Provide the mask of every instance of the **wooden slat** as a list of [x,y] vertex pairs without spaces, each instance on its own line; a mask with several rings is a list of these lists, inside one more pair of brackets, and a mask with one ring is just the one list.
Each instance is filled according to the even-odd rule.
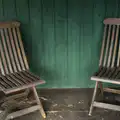
[[108,55],[107,67],[110,67],[110,65],[112,58],[112,52],[114,44],[114,40],[115,32],[115,25],[113,25],[112,30],[112,34],[110,46],[109,57]]
[[14,78],[13,80],[9,75],[7,75],[5,76],[7,80],[8,80],[16,86],[19,87],[20,86],[15,80],[14,82]]
[[[3,42],[3,46],[2,46],[2,42],[0,40],[0,48],[1,60],[2,58],[1,63],[3,63],[4,72],[3,75],[4,73],[7,74],[9,73],[7,65],[7,61],[6,61],[3,49],[3,47],[4,45],[4,47],[6,50],[5,49],[6,57],[8,57],[9,59],[7,52],[7,50],[5,46],[4,42]],[[9,61],[8,63],[10,64]],[[1,33],[1,29],[0,31]],[[8,59],[7,58],[7,60],[8,60]]]
[[116,79],[103,78],[99,77],[93,77],[95,76],[91,77],[91,80],[104,82],[105,83],[109,83],[116,84],[120,85],[120,81]]
[[[4,75],[5,75],[4,67],[2,63],[1,56],[0,58],[0,66],[1,74]],[[0,42],[0,44],[1,44],[1,43]],[[1,46],[0,45],[0,47],[1,47]]]
[[13,36],[12,33],[11,28],[8,28],[8,31],[10,38],[11,45],[13,50],[14,56],[16,63],[18,71],[21,71],[20,65],[17,54],[16,49],[16,47],[13,40]]
[[110,104],[99,102],[94,102],[93,105],[95,107],[107,109],[111,110],[120,111],[120,106],[116,105]]
[[98,75],[100,78],[107,70],[108,69],[104,67],[100,73]]
[[113,89],[109,88],[103,88],[104,91],[107,92],[111,93],[120,94],[120,90]]
[[107,58],[109,50],[110,38],[111,29],[111,25],[109,25],[109,27],[107,39],[107,43],[106,48],[104,61],[103,66],[105,67],[107,63]]
[[1,79],[12,88],[13,87],[16,85],[14,84],[5,77],[4,76],[0,76]]
[[22,53],[23,58],[26,69],[30,69],[29,68],[27,60],[24,49],[21,36],[20,31],[20,30],[17,26],[16,30],[18,38],[19,44],[20,44],[20,48]]
[[10,74],[9,77],[19,85],[24,85],[24,84],[21,79],[16,76],[15,76],[12,74]]
[[32,83],[34,81],[32,80],[26,76],[21,72],[18,72],[20,73],[16,73],[22,78],[20,79],[24,80],[25,84],[27,81],[27,84]]
[[117,63],[118,68],[120,64],[120,39],[118,42],[119,47],[118,50],[118,54]]
[[116,75],[117,69],[116,67],[115,67],[113,68],[112,68],[110,73],[108,74],[108,78],[111,78],[115,73]]
[[30,75],[25,72],[22,72],[22,74],[33,81],[39,80]]
[[13,21],[9,22],[0,22],[0,28],[6,28],[19,27],[20,25],[20,23],[16,21]]
[[9,86],[0,78],[0,87],[4,89],[7,89],[8,88],[9,90],[10,86]]
[[40,80],[40,77],[34,74],[27,70],[26,72],[25,70],[26,73],[31,75],[35,78],[39,80]]
[[19,73],[15,73],[15,76],[19,76],[24,83],[27,84],[31,83],[32,81],[27,77],[22,74],[22,72],[17,72]]
[[94,76],[98,76],[100,73],[104,68],[103,67],[99,67],[98,71],[94,73],[93,77]]
[[26,108],[22,110],[17,111],[8,115],[6,119],[7,120],[12,119],[10,118],[14,119],[14,118],[22,116],[29,113],[33,112],[37,110],[39,110],[39,105],[36,105],[28,108]]
[[14,41],[16,48],[18,56],[18,58],[20,62],[20,64],[22,68],[21,70],[25,70],[25,67],[23,61],[21,52],[19,46],[16,32],[15,28],[12,28],[13,35],[14,37]]
[[102,66],[102,62],[104,57],[105,46],[105,42],[106,38],[105,40],[106,37],[107,25],[105,25],[104,30],[103,40],[101,49],[101,53],[99,62],[99,66]]
[[[111,67],[116,67],[114,66],[115,62],[115,57],[117,56],[115,56],[117,52],[117,48],[119,37],[118,39],[119,29],[119,25],[117,25],[116,35],[115,38],[115,42],[113,54],[112,63]],[[118,63],[117,66],[118,68]]]
[[118,69],[120,68],[116,68],[116,70],[112,76],[111,75],[110,79],[116,79],[116,77],[118,74],[120,70]]
[[9,89],[4,90],[5,93],[8,94],[22,90],[24,90],[24,89],[32,87],[37,85],[44,84],[46,82],[42,80],[40,80],[33,83],[27,84],[26,84],[22,86],[16,87]]
[[108,18],[104,20],[104,24],[116,25],[120,25],[120,18]]
[[100,77],[105,78],[109,75],[108,74],[112,72],[112,70],[110,69],[106,69],[106,70]]
[[[7,29],[4,29],[5,37],[4,36],[2,36],[4,39],[5,42],[5,38],[6,38],[7,47],[9,51],[9,55],[11,57],[7,59],[11,59],[11,61],[14,73],[15,72],[17,72],[17,70],[14,58],[11,46],[10,41],[8,34]],[[10,72],[12,72],[11,70]]]

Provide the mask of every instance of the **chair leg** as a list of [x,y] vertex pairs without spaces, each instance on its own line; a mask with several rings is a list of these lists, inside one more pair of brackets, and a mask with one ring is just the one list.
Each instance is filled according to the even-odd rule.
[[100,81],[99,84],[99,85],[102,96],[103,96],[103,91],[104,93],[103,89],[103,85]]
[[93,105],[94,102],[96,97],[98,85],[98,81],[96,81],[96,82],[93,95],[91,104],[89,112],[89,116],[91,116],[93,109],[94,106]]
[[42,118],[46,118],[46,115],[41,102],[39,98],[35,87],[32,87],[33,92],[38,105],[40,106],[40,110],[39,108],[41,115],[44,117]]

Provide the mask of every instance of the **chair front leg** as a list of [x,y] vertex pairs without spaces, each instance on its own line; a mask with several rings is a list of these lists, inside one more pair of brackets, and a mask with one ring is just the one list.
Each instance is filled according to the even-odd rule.
[[38,94],[35,87],[32,87],[32,89],[34,94],[35,100],[36,98],[37,103],[40,107],[40,109],[39,109],[41,114],[43,118],[46,118],[46,115],[41,102],[38,96]]
[[89,116],[91,116],[93,109],[94,106],[93,105],[96,97],[98,86],[99,82],[97,80],[96,82],[93,95],[91,104],[89,112]]

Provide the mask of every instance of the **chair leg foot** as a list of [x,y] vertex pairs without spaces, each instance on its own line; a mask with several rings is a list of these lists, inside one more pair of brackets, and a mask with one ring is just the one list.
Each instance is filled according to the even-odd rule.
[[93,104],[95,100],[97,92],[98,84],[98,80],[95,85],[94,91],[91,104],[89,112],[89,114],[87,115],[91,116],[92,115],[93,107],[94,107]]
[[40,110],[39,108],[41,114],[43,118],[46,118],[46,114],[44,110],[41,102],[39,98],[35,87],[32,87],[33,92],[38,105],[40,106]]

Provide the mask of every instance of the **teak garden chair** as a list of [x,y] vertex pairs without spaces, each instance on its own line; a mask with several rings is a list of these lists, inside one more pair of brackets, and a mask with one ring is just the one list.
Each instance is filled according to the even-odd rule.
[[108,103],[101,102],[95,101],[96,96],[97,97],[96,93],[97,94],[98,87],[100,87],[102,93],[102,95],[104,91],[112,93],[115,93],[120,94],[120,91],[115,89],[107,88],[103,88],[102,82],[103,83],[107,83],[116,84],[120,85],[120,19],[118,18],[108,18],[104,20],[104,32],[102,45],[100,58],[99,63],[99,69],[91,78],[91,80],[97,81],[96,82],[93,95],[92,102],[90,108],[89,114],[90,116],[93,110],[93,107],[96,107],[108,109],[118,111],[120,111],[120,106]]
[[[39,110],[44,118],[46,118],[46,114],[45,113],[41,102],[39,99],[35,86],[38,85],[45,83],[46,82],[40,79],[40,78],[29,71],[29,68],[28,63],[26,58],[25,53],[23,46],[22,40],[20,32],[20,23],[15,21],[16,22],[11,21],[13,22],[0,22],[0,73],[1,71],[0,78],[0,90],[4,92],[6,95],[10,95],[7,99],[9,104],[10,100],[15,101],[15,99],[19,98],[20,97],[26,97],[24,96],[29,94],[25,92],[27,91],[20,93],[22,92],[19,91],[22,91],[27,90],[28,91],[31,90],[33,94],[34,100],[34,105],[24,108],[26,109],[21,109],[19,110],[8,114],[7,119],[12,118],[26,114],[27,114],[34,111]],[[22,107],[22,103],[18,105]],[[13,106],[16,104],[11,105]],[[12,102],[10,103],[12,104]]]

